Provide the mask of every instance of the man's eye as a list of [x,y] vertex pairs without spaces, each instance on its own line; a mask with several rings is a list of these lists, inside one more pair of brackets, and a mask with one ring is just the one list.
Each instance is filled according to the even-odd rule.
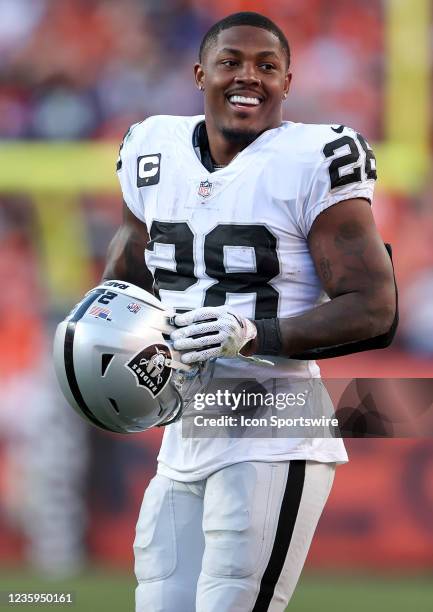
[[273,64],[265,63],[263,64],[261,64],[260,67],[267,71],[270,71],[275,69],[275,66]]
[[237,65],[238,62],[235,60],[223,60],[221,63],[226,66],[232,67]]

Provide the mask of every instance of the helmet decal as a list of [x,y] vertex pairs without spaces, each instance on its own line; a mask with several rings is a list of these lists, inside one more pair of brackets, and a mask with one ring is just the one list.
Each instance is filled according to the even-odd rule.
[[148,389],[154,398],[158,396],[165,387],[169,380],[172,372],[171,365],[172,357],[168,346],[161,344],[153,344],[146,347],[136,354],[124,365],[134,374],[138,386],[143,386]]

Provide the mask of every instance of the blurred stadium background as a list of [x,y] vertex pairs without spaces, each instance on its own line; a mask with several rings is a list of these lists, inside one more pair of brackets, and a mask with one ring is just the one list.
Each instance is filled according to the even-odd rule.
[[[106,248],[120,220],[120,193],[114,171],[118,145],[129,124],[153,114],[200,114],[202,101],[192,84],[192,68],[202,33],[217,19],[236,10],[259,10],[277,21],[285,29],[292,47],[294,80],[284,111],[286,120],[347,124],[362,132],[375,147],[380,172],[374,211],[384,239],[393,243],[402,310],[400,331],[393,348],[323,363],[324,376],[433,377],[433,181],[431,177],[431,92],[432,4],[430,0],[222,0],[215,2],[185,0],[0,0],[0,590],[75,591],[78,610],[130,610],[133,602],[132,543],[135,521],[145,486],[154,471],[161,431],[125,438],[103,434],[84,425],[64,403],[54,382],[50,355],[53,329],[73,303],[100,278]],[[404,611],[422,612],[433,609],[433,445],[427,434],[423,439],[348,440],[351,463],[340,470],[291,609],[296,610]]]

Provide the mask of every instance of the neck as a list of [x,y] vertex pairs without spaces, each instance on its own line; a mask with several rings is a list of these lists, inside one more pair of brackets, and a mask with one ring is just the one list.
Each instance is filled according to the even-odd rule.
[[210,151],[212,158],[216,165],[224,166],[230,163],[236,155],[250,144],[259,134],[250,135],[248,138],[229,138],[219,130],[213,128],[206,123]]
[[282,118],[274,125],[269,126],[259,132],[237,132],[218,128],[212,120],[209,120],[209,116],[205,114],[205,122],[208,139],[210,153],[213,160],[216,165],[227,165],[232,161],[235,156],[248,146],[262,134],[266,131],[277,127],[281,125]]

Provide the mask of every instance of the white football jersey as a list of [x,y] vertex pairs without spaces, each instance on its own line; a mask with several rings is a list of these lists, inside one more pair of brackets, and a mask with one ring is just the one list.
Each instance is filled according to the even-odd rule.
[[[195,151],[192,140],[194,129],[205,117],[155,116],[133,126],[123,140],[118,165],[118,174],[125,202],[133,213],[146,224],[150,237],[145,253],[146,264],[153,275],[155,291],[165,305],[181,309],[228,304],[237,312],[251,319],[297,316],[326,300],[308,248],[307,237],[315,218],[328,207],[340,201],[355,198],[372,199],[375,176],[375,159],[367,142],[351,129],[343,126],[313,125],[285,122],[280,127],[266,131],[240,153],[224,168],[211,173],[203,166]],[[182,438],[182,422],[166,427],[159,457],[159,472],[178,480],[197,480],[226,465],[240,461],[268,461],[294,459],[344,462],[348,458],[340,439],[306,438],[272,439]],[[261,381],[278,378],[280,385],[289,380],[318,378],[321,374],[316,362],[274,358],[275,366],[258,365],[239,359],[219,359],[214,374],[220,378],[254,378]]]

